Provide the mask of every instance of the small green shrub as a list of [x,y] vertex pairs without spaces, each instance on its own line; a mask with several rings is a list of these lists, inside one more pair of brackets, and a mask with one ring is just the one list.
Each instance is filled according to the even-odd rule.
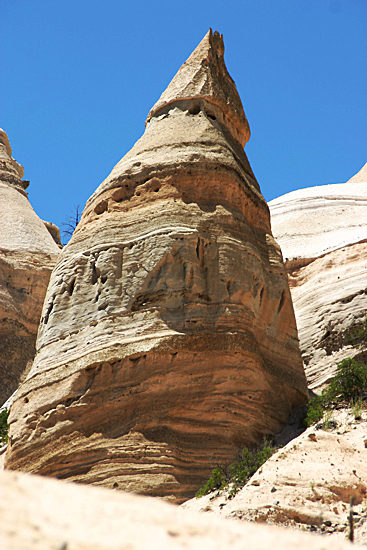
[[231,487],[229,494],[231,498],[245,485],[248,480],[270,457],[274,453],[275,449],[266,439],[261,446],[255,447],[252,451],[245,447],[242,451],[240,459],[230,465],[229,469],[231,473],[230,479]]
[[250,450],[246,447],[242,450],[238,459],[231,464],[227,470],[220,467],[214,469],[209,479],[202,488],[197,491],[196,496],[198,498],[216,490],[224,489],[228,484],[232,485],[228,496],[232,497],[243,487],[248,480],[266,461],[270,456],[274,453],[275,449],[267,439],[262,444]]
[[346,332],[345,339],[346,343],[351,345],[354,347],[358,347],[367,343],[367,319],[365,319],[363,323],[355,326]]
[[324,400],[322,394],[321,396],[317,396],[313,398],[309,401],[306,415],[303,421],[303,426],[307,428],[308,427],[316,423],[323,418],[324,410]]
[[350,357],[342,361],[338,366],[337,373],[332,380],[324,396],[330,401],[335,400],[338,402],[354,400],[362,397],[365,390],[366,390],[367,376],[367,365],[358,362]]
[[223,489],[227,484],[227,477],[225,471],[220,467],[216,467],[212,472],[211,476],[202,488],[197,491],[196,496],[198,498],[208,494],[216,490]]
[[[309,401],[306,415],[303,421],[303,426],[308,427],[316,423],[323,418],[325,410],[332,408],[334,406],[344,402],[350,404],[353,413],[356,419],[356,414],[360,415],[363,408],[363,400],[366,392],[367,380],[367,365],[358,362],[351,358],[346,358],[337,366],[337,372],[326,389],[324,389],[321,395],[314,398]],[[355,408],[358,401],[359,411]],[[330,414],[327,422],[330,423]]]
[[0,413],[0,443],[5,444],[3,443],[7,443],[8,439],[8,425],[7,421],[8,417],[8,411],[7,409],[3,409]]
[[364,408],[364,403],[362,399],[358,399],[356,400],[352,400],[350,404],[354,418],[356,419],[354,420],[360,420],[362,416],[362,412]]

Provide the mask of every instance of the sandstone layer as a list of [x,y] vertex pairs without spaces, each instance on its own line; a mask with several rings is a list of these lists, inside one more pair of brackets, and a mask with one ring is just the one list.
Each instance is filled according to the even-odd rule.
[[333,416],[316,426],[312,426],[275,453],[252,477],[245,486],[233,499],[228,499],[228,491],[215,492],[198,499],[192,499],[183,505],[187,510],[204,511],[227,518],[234,518],[261,523],[264,522],[313,530],[326,534],[334,540],[340,537],[344,538],[349,532],[350,498],[354,497],[353,509],[355,541],[367,545],[367,411],[363,412],[361,420],[356,420],[350,410],[333,411]]
[[0,128],[0,304],[0,406],[15,391],[22,377],[29,369],[35,354],[36,337],[44,299],[51,271],[55,264],[59,249],[44,224],[36,214],[30,204],[25,189],[29,183],[22,180],[23,168],[13,158],[7,135]]
[[0,489],[2,497],[0,501],[0,545],[3,550],[128,550],[199,550],[203,549],[220,550],[267,550],[272,547],[284,550],[347,550],[362,548],[358,545],[352,545],[342,540],[338,541],[293,530],[228,520],[183,510],[171,504],[154,499],[99,488],[82,486],[20,473],[0,472]]
[[367,308],[366,258],[367,246],[366,222],[367,216],[367,182],[362,182],[363,169],[347,183],[320,186],[298,190],[269,202],[273,232],[281,246],[286,263],[297,322],[301,350],[308,382],[312,389],[320,388],[334,376],[338,362],[349,356],[354,356],[361,352],[348,344],[348,334],[364,322]]
[[51,276],[38,337],[38,353],[31,371],[18,392],[10,414],[10,440],[5,467],[179,500],[192,496],[216,463],[229,460],[241,445],[254,443],[264,434],[278,432],[293,408],[307,401],[307,388],[299,349],[293,309],[281,252],[271,233],[269,211],[242,147],[250,132],[237,90],[224,65],[222,36],[210,31],[185,63],[149,115],[144,135],[116,166],[88,201],[81,220]]

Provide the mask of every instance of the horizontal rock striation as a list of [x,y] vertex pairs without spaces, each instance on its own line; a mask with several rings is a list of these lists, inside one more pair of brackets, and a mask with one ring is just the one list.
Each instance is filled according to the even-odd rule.
[[308,381],[311,388],[316,389],[322,386],[334,376],[338,362],[344,358],[358,354],[359,350],[352,347],[348,342],[348,334],[364,322],[367,308],[366,256],[367,248],[366,222],[367,216],[367,182],[361,182],[363,169],[357,174],[359,181],[353,180],[356,176],[344,184],[326,185],[303,189],[285,195],[269,203],[274,234],[281,246],[286,262],[297,323],[301,349]]
[[[175,77],[176,101],[173,93],[150,112],[145,133],[87,202],[81,221],[52,274],[38,336],[38,353],[30,374],[20,388],[10,414],[10,440],[5,467],[183,501],[193,495],[215,464],[228,461],[241,445],[256,442],[263,434],[277,432],[294,407],[306,401],[307,389],[298,344],[294,315],[281,251],[271,235],[269,213],[239,139],[249,131],[240,100],[223,62],[223,39],[210,31]],[[224,94],[217,91],[219,82],[231,83],[225,107]],[[187,77],[200,72],[199,84]],[[188,98],[181,91],[190,89]]]
[[47,230],[44,224],[35,213],[28,200],[26,190],[28,182],[23,181],[23,168],[12,157],[9,141],[5,132],[0,129],[0,302],[0,371],[1,375],[0,398],[0,406],[15,391],[21,379],[29,370],[35,354],[36,337],[44,299],[51,271],[55,264],[59,249]]

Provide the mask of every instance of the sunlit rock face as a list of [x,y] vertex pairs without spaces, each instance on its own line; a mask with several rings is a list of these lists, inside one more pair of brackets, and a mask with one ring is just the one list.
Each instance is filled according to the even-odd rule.
[[223,62],[223,37],[210,31],[185,63],[148,116],[145,133],[89,199],[75,234],[63,251],[50,280],[38,337],[38,354],[30,373],[19,391],[11,412],[11,438],[6,461],[6,467],[183,501],[194,494],[215,465],[229,461],[241,445],[253,443],[266,434],[278,431],[293,408],[306,402],[306,382],[299,349],[293,309],[281,252],[270,231],[269,211],[242,147],[249,137],[249,129],[237,90]]
[[0,380],[0,406],[4,403],[17,388],[20,380],[31,366],[35,353],[36,337],[44,299],[51,271],[55,264],[57,256],[60,250],[43,223],[34,211],[28,200],[26,189],[28,182],[22,180],[24,171],[22,166],[14,160],[7,134],[0,128]]
[[346,183],[318,186],[295,191],[269,202],[274,235],[281,246],[286,263],[297,322],[301,349],[308,381],[311,388],[316,389],[321,387],[335,375],[337,366],[342,359],[360,354],[360,349],[350,346],[347,335],[364,321],[367,308],[367,236],[366,231],[367,209],[367,175],[366,166]]

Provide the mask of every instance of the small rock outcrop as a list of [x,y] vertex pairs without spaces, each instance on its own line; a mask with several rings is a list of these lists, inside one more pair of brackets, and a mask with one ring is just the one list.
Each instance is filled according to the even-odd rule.
[[38,352],[33,367],[18,392],[10,413],[10,440],[5,467],[183,501],[193,495],[217,462],[229,461],[241,445],[254,443],[264,434],[278,432],[293,408],[307,402],[307,392],[292,304],[281,252],[271,233],[269,211],[243,149],[250,132],[238,92],[225,66],[222,36],[210,31],[191,55],[148,115],[145,133],[88,200],[80,223],[51,276],[38,336]]
[[366,279],[367,263],[367,236],[366,231],[367,209],[367,181],[362,182],[365,172],[365,167],[347,183],[317,186],[292,192],[269,202],[273,232],[282,249],[285,259],[297,322],[301,350],[308,382],[312,389],[320,388],[335,375],[337,365],[342,359],[360,354],[358,348],[352,348],[347,336],[365,321],[367,308],[367,283]]
[[5,132],[0,129],[0,374],[1,378],[0,393],[0,406],[17,389],[19,382],[29,369],[34,358],[36,337],[44,299],[51,271],[54,267],[59,250],[44,224],[36,214],[29,202],[26,191],[29,182],[23,180],[23,167],[14,160],[8,138]]
[[227,518],[233,518],[261,523],[267,522],[280,525],[296,527],[326,534],[335,542],[335,538],[345,537],[349,532],[350,501],[353,497],[354,541],[367,545],[367,431],[367,412],[363,412],[360,420],[356,420],[350,409],[333,411],[333,416],[316,426],[312,426],[275,453],[251,478],[244,487],[233,498],[229,499],[227,490],[217,491],[198,499],[192,499],[182,506],[187,509],[215,514]]

